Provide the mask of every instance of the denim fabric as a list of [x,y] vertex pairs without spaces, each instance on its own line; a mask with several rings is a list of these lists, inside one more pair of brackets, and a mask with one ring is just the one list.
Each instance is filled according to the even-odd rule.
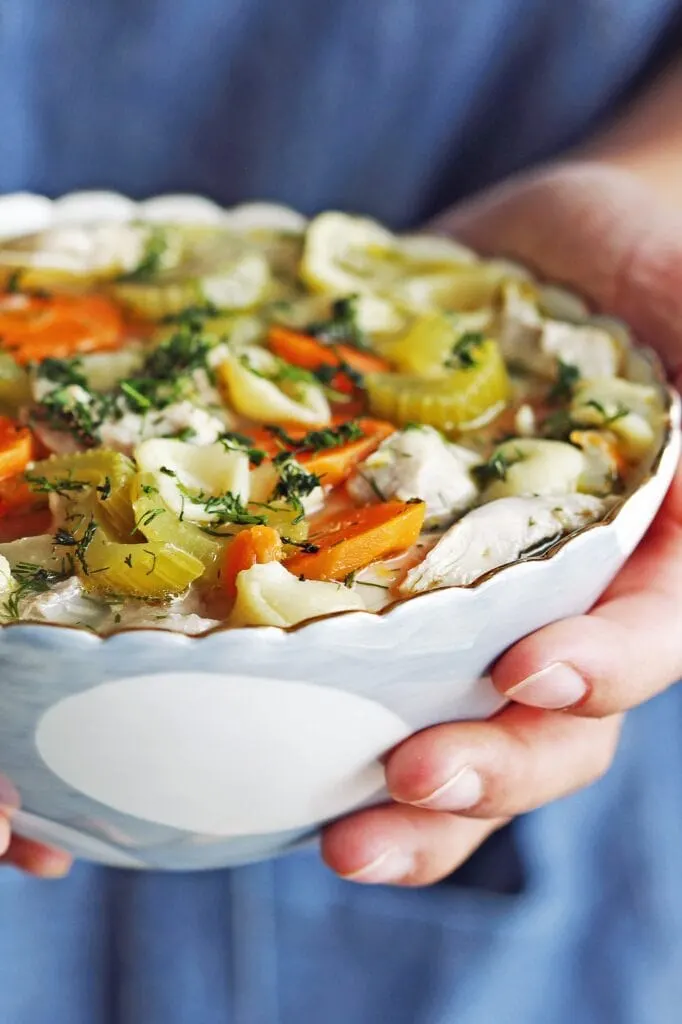
[[682,785],[682,692],[678,688],[630,715],[612,772],[592,788],[517,821],[477,856],[478,867],[426,890],[364,888],[336,880],[311,853],[228,872],[148,875],[78,866],[67,880],[46,884],[6,870],[0,876],[0,1021],[10,1024],[389,1024],[677,1024],[682,996]]
[[[0,1023],[13,1024],[491,1024],[674,1024],[682,994],[682,694],[677,689],[630,715],[614,770],[595,787],[518,821],[490,841],[465,868],[438,886],[422,891],[359,888],[335,879],[311,853],[235,871],[189,875],[133,874],[79,865],[66,881],[45,884],[5,869],[0,875]],[[370,212],[399,227],[412,223],[479,187],[577,141],[616,107],[658,58],[677,30],[680,4],[671,0],[99,0],[0,0],[0,190],[29,189],[54,194],[81,188],[116,188],[138,197],[166,191],[197,191],[227,203],[268,196],[312,212],[329,204]]]
[[282,0],[0,0],[0,191],[30,189],[54,195],[79,188],[116,188],[137,196],[167,191],[198,191],[226,203],[265,197],[283,200],[310,212],[330,204],[370,212],[398,226],[412,223],[471,190],[577,140],[615,106],[677,28],[680,0]]

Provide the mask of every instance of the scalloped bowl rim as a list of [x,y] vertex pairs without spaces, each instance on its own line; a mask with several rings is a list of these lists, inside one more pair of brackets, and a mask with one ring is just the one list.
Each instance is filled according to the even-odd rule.
[[[490,569],[468,584],[441,586],[428,591],[395,600],[378,611],[352,609],[315,616],[290,626],[261,625],[232,627],[225,623],[196,634],[188,634],[164,627],[125,627],[100,635],[80,626],[38,621],[19,621],[0,624],[0,635],[7,631],[55,630],[62,636],[77,634],[86,643],[110,643],[132,634],[154,636],[160,643],[167,642],[195,642],[226,633],[234,637],[257,630],[286,635],[351,616],[363,616],[377,621],[377,625],[401,608],[446,593],[453,594],[452,601],[473,600],[475,595],[488,589],[500,579],[508,580],[517,572],[534,563],[550,563],[556,554],[590,531],[613,529],[617,519],[630,502],[660,471],[662,459],[681,429],[682,402],[677,391],[667,384],[658,356],[650,347],[638,344],[632,347],[652,364],[652,372],[667,395],[667,423],[660,446],[653,459],[651,468],[636,488],[601,520],[571,532],[538,555],[516,560]],[[231,208],[224,208],[204,197],[192,194],[161,194],[138,202],[120,193],[93,190],[69,193],[54,199],[31,192],[15,192],[0,196],[0,209],[9,202],[40,202],[45,210],[59,208],[59,204],[78,200],[121,201],[144,214],[144,207],[160,200],[197,203],[207,212],[212,210],[217,217],[242,208],[271,205],[267,201],[243,203]],[[65,219],[62,223],[83,222],[85,217]],[[553,281],[546,283],[559,291],[564,290],[560,284]],[[629,334],[628,325],[609,315],[608,320],[621,322]],[[129,219],[116,215],[116,221]],[[48,224],[30,230],[43,230]],[[572,290],[571,297],[580,298]]]

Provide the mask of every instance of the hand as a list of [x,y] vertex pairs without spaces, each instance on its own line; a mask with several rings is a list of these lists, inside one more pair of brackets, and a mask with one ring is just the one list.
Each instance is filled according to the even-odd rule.
[[59,850],[45,846],[19,836],[13,836],[11,829],[11,814],[19,805],[19,798],[16,790],[6,778],[0,776],[0,866],[11,866],[42,878],[56,878],[64,876],[71,866],[71,857]]
[[[495,830],[510,818],[592,783],[608,769],[617,745],[622,711],[652,697],[682,676],[682,641],[678,636],[682,599],[682,473],[680,469],[665,503],[643,543],[590,614],[549,625],[517,644],[501,658],[492,673],[495,686],[513,702],[489,722],[448,724],[429,729],[405,741],[387,758],[386,779],[394,804],[360,812],[327,828],[322,856],[337,873],[356,882],[427,885],[452,872]],[[627,172],[592,164],[577,164],[532,176],[500,188],[439,223],[481,251],[504,253],[535,267],[543,276],[574,288],[599,308],[627,320],[642,341],[657,348],[674,380],[682,384],[682,217],[657,204],[655,197]]]

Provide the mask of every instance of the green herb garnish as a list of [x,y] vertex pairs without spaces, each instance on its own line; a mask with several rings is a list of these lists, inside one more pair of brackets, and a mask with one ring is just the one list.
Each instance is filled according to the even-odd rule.
[[549,394],[550,400],[568,400],[572,397],[574,389],[580,379],[581,374],[577,366],[558,360],[557,376],[554,384]]
[[602,425],[607,426],[630,414],[630,409],[618,401],[615,413],[609,414],[603,404],[593,399],[583,403],[584,407],[594,408],[602,417]]
[[472,468],[472,472],[478,484],[482,488],[493,482],[498,480],[505,481],[507,478],[508,470],[517,463],[523,460],[524,456],[519,450],[513,455],[500,452],[495,452],[488,461]]
[[144,282],[154,278],[163,268],[163,258],[168,248],[168,240],[164,231],[160,228],[155,228],[149,234],[142,257],[137,267],[119,277],[121,282]]
[[24,478],[34,492],[47,494],[54,493],[63,497],[67,497],[73,493],[81,492],[88,489],[92,486],[89,482],[75,479],[69,476],[61,479],[50,480],[44,476],[36,475],[26,472]]
[[65,581],[72,574],[71,567],[62,566],[62,570],[49,569],[33,563],[19,562],[13,566],[12,574],[18,585],[8,598],[3,607],[5,613],[12,619],[18,619],[20,615],[20,602],[29,595],[37,595],[48,591],[57,584]]
[[444,366],[449,369],[468,369],[477,366],[476,353],[485,341],[485,335],[481,332],[477,332],[469,331],[464,333],[453,345],[449,356],[445,361]]
[[275,425],[266,425],[265,429],[273,435],[284,448],[289,450],[292,454],[299,453],[318,452],[338,447],[359,439],[366,436],[358,423],[351,421],[336,428],[327,428],[308,431],[301,439],[294,439],[282,427]]
[[348,344],[358,349],[367,351],[371,350],[366,334],[358,324],[358,308],[359,298],[356,294],[336,300],[332,305],[331,316],[328,320],[311,323],[305,328],[304,332],[327,344],[341,343]]
[[303,467],[296,463],[291,453],[286,450],[276,455],[273,461],[279,476],[279,480],[272,494],[272,500],[280,498],[292,506],[297,514],[292,523],[298,523],[306,514],[301,500],[312,493],[320,484],[320,478],[315,474],[307,472]]
[[73,548],[73,556],[80,565],[84,574],[89,576],[90,570],[86,558],[87,551],[93,539],[98,527],[92,516],[88,522],[80,537],[76,537],[73,533],[67,531],[62,528],[58,529],[54,537],[54,542],[56,546],[60,546]]
[[247,454],[251,463],[256,466],[259,466],[265,458],[267,453],[261,449],[253,446],[251,439],[246,436],[236,432],[225,432],[218,438],[218,442],[228,451],[236,451],[243,452]]

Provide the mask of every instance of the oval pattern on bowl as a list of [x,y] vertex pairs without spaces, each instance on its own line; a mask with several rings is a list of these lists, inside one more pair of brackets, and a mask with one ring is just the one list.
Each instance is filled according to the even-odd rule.
[[209,835],[237,837],[300,828],[340,814],[380,793],[384,775],[377,757],[412,731],[395,713],[371,700],[333,688],[293,681],[202,673],[170,673],[127,678],[108,682],[62,700],[46,712],[37,726],[36,745],[45,765],[68,785],[112,809],[152,822]]

